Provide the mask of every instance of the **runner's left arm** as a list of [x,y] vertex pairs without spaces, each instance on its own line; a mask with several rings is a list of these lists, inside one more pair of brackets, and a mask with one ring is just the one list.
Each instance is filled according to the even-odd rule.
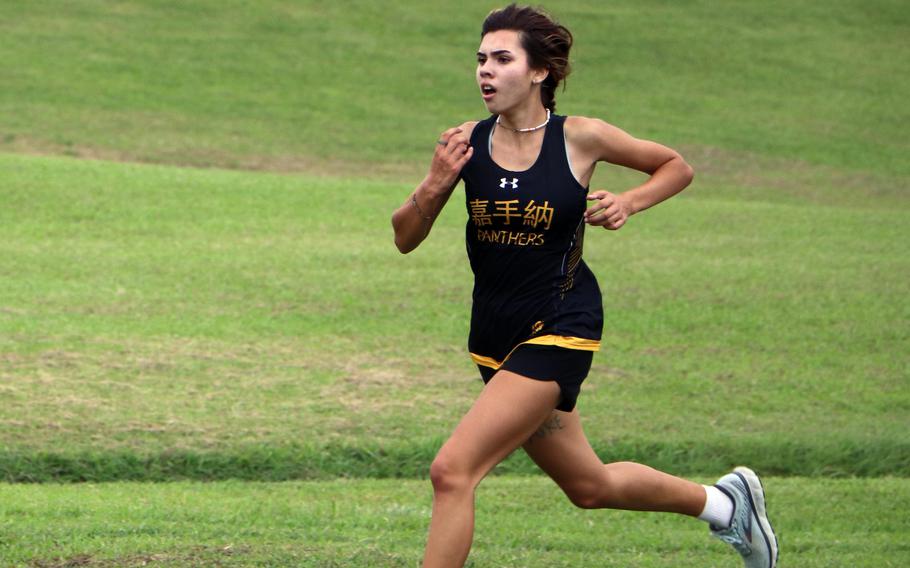
[[615,230],[623,226],[628,217],[664,201],[686,188],[694,178],[694,171],[678,152],[659,143],[635,138],[624,131],[603,121],[594,119],[584,119],[572,137],[597,161],[604,161],[637,170],[650,175],[644,183],[620,193],[612,193],[605,190],[592,191],[587,198],[593,202],[585,213],[585,220],[589,224]]

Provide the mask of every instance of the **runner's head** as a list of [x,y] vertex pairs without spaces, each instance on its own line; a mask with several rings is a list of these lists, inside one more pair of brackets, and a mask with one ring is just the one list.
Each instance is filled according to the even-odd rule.
[[[504,108],[504,103],[512,102],[511,97],[501,96],[497,102],[496,96],[503,87],[513,86],[512,81],[523,79],[528,88],[540,88],[540,98],[544,107],[555,111],[555,90],[570,72],[569,53],[574,38],[567,28],[555,22],[550,16],[538,9],[512,4],[504,8],[492,11],[483,22],[481,48],[478,52],[478,66],[477,79],[489,109]],[[517,73],[516,66],[524,68],[524,74]],[[506,55],[501,61],[497,55]],[[499,83],[503,79],[508,82]]]

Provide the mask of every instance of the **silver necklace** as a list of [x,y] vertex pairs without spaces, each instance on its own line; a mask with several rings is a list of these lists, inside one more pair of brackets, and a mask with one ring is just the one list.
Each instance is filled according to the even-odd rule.
[[545,121],[541,124],[537,126],[528,128],[517,129],[506,126],[501,124],[501,115],[496,118],[496,124],[514,132],[521,133],[528,132],[532,132],[543,128],[547,125],[550,120],[550,110],[546,108],[547,117]]

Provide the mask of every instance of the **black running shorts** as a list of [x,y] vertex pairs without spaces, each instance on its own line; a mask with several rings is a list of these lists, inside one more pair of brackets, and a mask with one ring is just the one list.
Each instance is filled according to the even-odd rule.
[[[560,400],[555,409],[570,413],[575,407],[582,383],[590,370],[593,358],[593,351],[570,349],[562,347],[546,345],[524,344],[515,349],[501,366],[499,370],[506,370],[531,379],[557,382],[561,392]],[[484,383],[489,382],[498,370],[489,367],[478,365]]]

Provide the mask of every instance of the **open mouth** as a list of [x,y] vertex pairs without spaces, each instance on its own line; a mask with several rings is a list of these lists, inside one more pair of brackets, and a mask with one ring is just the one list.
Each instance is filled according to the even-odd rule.
[[496,89],[492,86],[487,84],[481,85],[481,90],[482,94],[485,99],[492,97],[496,93]]

